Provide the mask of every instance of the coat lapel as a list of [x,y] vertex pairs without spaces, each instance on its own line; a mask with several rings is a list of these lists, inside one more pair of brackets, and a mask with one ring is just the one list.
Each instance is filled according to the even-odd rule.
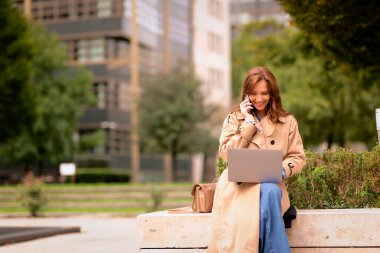
[[[276,127],[275,128],[275,124],[274,124],[269,120],[268,115],[261,120],[260,124],[263,129],[266,138],[272,136],[273,133]],[[279,120],[281,123],[285,123],[286,118],[281,116],[280,115]]]
[[269,121],[268,117],[264,117],[261,121],[260,124],[263,129],[263,130],[265,137],[268,137],[272,135],[275,128],[274,124],[273,124]]

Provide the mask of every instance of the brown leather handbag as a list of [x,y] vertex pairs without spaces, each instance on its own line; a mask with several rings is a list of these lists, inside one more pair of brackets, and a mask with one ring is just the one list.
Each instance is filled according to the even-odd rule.
[[191,193],[193,196],[193,201],[192,208],[194,212],[205,213],[211,213],[213,205],[214,195],[217,183],[207,183],[205,184],[195,184],[192,189]]

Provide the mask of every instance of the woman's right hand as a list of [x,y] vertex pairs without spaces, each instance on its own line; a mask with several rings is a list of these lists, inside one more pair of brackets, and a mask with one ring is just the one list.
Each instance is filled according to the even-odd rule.
[[252,113],[251,115],[250,112],[253,108],[253,107],[249,100],[243,100],[240,104],[240,109],[241,113],[245,116],[246,119],[253,119]]

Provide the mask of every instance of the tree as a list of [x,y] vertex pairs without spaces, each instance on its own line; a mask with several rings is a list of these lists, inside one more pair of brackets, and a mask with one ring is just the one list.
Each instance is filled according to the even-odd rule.
[[[373,124],[374,110],[379,103],[380,87],[377,75],[367,70],[352,71],[351,67],[342,63],[334,63],[321,56],[320,52],[313,44],[310,37],[303,32],[293,29],[287,29],[272,22],[258,23],[251,24],[243,28],[241,35],[233,43],[233,56],[234,82],[242,83],[246,72],[249,68],[259,65],[268,67],[275,75],[281,90],[284,107],[295,115],[299,123],[300,131],[306,147],[326,141],[330,147],[334,142],[343,145],[349,141],[358,141],[365,142],[370,146],[376,143],[376,132]],[[270,34],[262,31],[272,31]]]
[[0,144],[4,144],[12,138],[17,136],[35,121],[35,107],[36,102],[34,98],[33,89],[31,85],[32,71],[32,63],[30,60],[34,55],[33,49],[27,22],[23,16],[16,10],[12,6],[10,1],[0,1],[0,49],[1,47],[0,61]]
[[141,138],[147,150],[157,152],[171,154],[173,170],[175,176],[177,169],[177,156],[181,153],[200,151],[207,147],[209,136],[202,124],[206,119],[208,114],[207,110],[204,106],[203,97],[200,90],[200,82],[196,79],[191,71],[182,66],[174,69],[169,74],[162,74],[149,78],[142,82],[142,91],[141,98],[139,102],[140,118],[139,126]]
[[379,57],[380,53],[380,16],[379,14],[380,2],[371,0],[367,1],[341,0],[324,1],[310,0],[277,0],[283,7],[285,11],[291,15],[294,20],[296,25],[306,33],[310,35],[314,45],[321,50],[323,54],[327,55],[329,59],[336,59],[342,62],[351,64],[355,69],[369,68],[373,71],[380,71],[380,65]]
[[38,163],[39,173],[42,173],[43,165],[43,161],[48,161],[57,162],[72,156],[73,148],[73,136],[77,129],[77,125],[78,119],[82,112],[84,106],[89,104],[93,98],[91,89],[92,85],[91,76],[90,72],[83,69],[72,69],[66,66],[66,50],[56,37],[48,33],[44,28],[30,23],[32,45],[35,52],[34,57],[30,60],[33,67],[33,75],[32,82],[35,96],[37,103],[37,117],[35,123],[29,126],[29,129],[24,131],[20,136],[11,140],[7,145],[2,147],[2,153],[6,162],[11,163],[22,163],[27,166],[31,164]]

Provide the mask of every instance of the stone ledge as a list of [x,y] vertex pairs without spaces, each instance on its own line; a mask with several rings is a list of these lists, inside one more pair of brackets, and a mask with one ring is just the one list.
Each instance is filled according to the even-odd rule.
[[[291,251],[293,253],[378,253],[380,252],[380,248],[292,248]],[[140,252],[143,253],[205,253],[207,249],[141,249]]]
[[[380,209],[329,209],[327,210],[298,210],[298,215],[296,220],[292,222],[292,228],[287,230],[289,241],[293,252],[353,252],[351,253],[362,252],[366,247],[365,252],[380,252],[380,213]],[[203,252],[207,245],[211,235],[211,214],[169,214],[165,211],[144,214],[137,216],[138,227],[139,245],[142,252],[158,252],[154,250],[160,249],[160,252],[170,252],[175,249],[178,252]]]

